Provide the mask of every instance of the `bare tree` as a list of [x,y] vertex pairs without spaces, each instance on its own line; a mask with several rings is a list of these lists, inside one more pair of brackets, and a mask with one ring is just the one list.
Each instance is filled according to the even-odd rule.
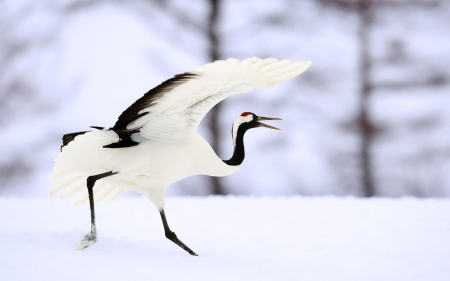
[[[0,31],[6,29],[1,33],[6,36],[4,42],[0,48],[0,62],[2,66],[0,73],[9,71],[8,75],[1,75],[0,82],[0,125],[10,123],[16,111],[15,106],[23,100],[27,100],[26,107],[39,106],[39,89],[35,90],[31,80],[25,75],[19,72],[15,75],[11,75],[14,66],[18,60],[28,53],[36,50],[36,46],[42,45],[44,41],[50,43],[57,39],[65,20],[81,13],[98,7],[98,6],[111,4],[125,6],[132,9],[142,15],[142,19],[148,19],[149,25],[153,23],[148,15],[157,11],[172,19],[179,27],[188,32],[194,32],[207,39],[209,43],[209,49],[205,54],[205,61],[214,61],[221,58],[220,38],[218,29],[221,11],[221,0],[209,0],[204,4],[208,6],[209,11],[206,19],[201,19],[181,9],[177,8],[172,1],[144,0],[119,1],[105,0],[96,1],[88,0],[74,0],[48,6],[50,12],[58,17],[58,22],[47,32],[38,38],[30,37],[24,40],[13,32],[6,32],[14,28],[8,25],[15,25],[14,20],[9,18],[4,26],[0,27]],[[211,144],[216,153],[220,155],[221,147],[221,131],[218,125],[221,113],[221,104],[213,108],[207,121]],[[210,194],[225,194],[225,188],[220,178],[210,177]],[[8,169],[4,168],[5,171],[14,167],[25,167],[25,163],[17,162],[25,157],[15,156],[16,161],[13,166],[6,163],[0,163],[0,166],[8,165]],[[26,14],[22,14],[15,20],[20,20]],[[17,174],[8,172],[9,178]],[[1,172],[0,177],[6,178],[6,174]],[[26,11],[31,9],[24,7]],[[28,6],[33,6],[31,2]]]
[[[155,1],[156,4],[171,17],[175,18],[179,23],[181,25],[187,25],[194,29],[207,38],[209,44],[209,48],[206,61],[214,61],[222,58],[221,43],[219,29],[219,23],[221,16],[221,12],[222,0],[207,0],[208,10],[208,15],[203,27],[201,23],[198,23],[194,18],[183,12],[175,9],[162,1]],[[208,114],[207,127],[209,133],[211,145],[218,155],[221,155],[221,142],[222,136],[219,124],[220,117],[222,113],[222,103],[218,103]],[[212,194],[221,195],[226,194],[226,189],[221,178],[215,177],[208,177],[210,188]]]
[[[220,44],[220,38],[218,30],[218,24],[220,17],[220,8],[221,0],[209,0],[210,10],[209,19],[207,25],[207,34],[210,46],[209,51],[209,60],[214,61],[220,59],[221,55]],[[209,114],[209,120],[208,127],[210,132],[211,140],[211,145],[218,155],[221,155],[221,132],[219,126],[219,120],[221,113],[222,104],[220,103],[213,108]],[[226,194],[222,179],[221,178],[215,177],[209,177],[212,188],[212,194]]]
[[[2,44],[0,44],[0,135],[17,124],[18,120],[27,120],[39,115],[43,116],[55,111],[55,102],[58,98],[50,99],[45,97],[40,90],[36,77],[44,63],[44,59],[49,51],[53,38],[54,26],[50,24],[46,29],[35,26],[31,20],[38,14],[43,12],[41,6],[31,2],[20,3],[14,9],[2,2],[0,10],[0,17],[2,21],[0,28],[0,34],[2,34]],[[31,145],[19,149],[8,147],[8,135],[5,139],[3,134],[0,138],[0,144],[3,148],[0,159],[0,194],[12,190],[16,191],[21,184],[29,179],[34,166],[29,162],[35,152]],[[48,21],[53,22],[54,16],[49,14]]]
[[[204,24],[198,23],[196,19],[184,12],[175,9],[163,1],[154,1],[159,7],[171,17],[177,20],[180,25],[186,25],[194,29],[207,39],[209,44],[209,48],[206,61],[214,61],[222,58],[221,43],[219,31],[219,23],[221,15],[221,0],[207,0],[208,10],[208,14],[207,19]],[[222,111],[222,103],[218,103],[208,114],[207,127],[209,133],[211,145],[218,155],[221,155],[221,129],[219,126],[219,122]],[[226,193],[226,189],[221,178],[215,177],[208,177],[210,188],[212,194],[222,195]]]
[[[360,79],[358,111],[358,115],[351,121],[347,123],[347,126],[356,127],[361,140],[360,145],[359,154],[362,183],[361,194],[366,197],[369,197],[378,195],[378,190],[374,176],[374,162],[373,147],[377,136],[387,133],[386,128],[373,122],[371,118],[371,107],[370,102],[374,92],[379,89],[388,90],[409,89],[407,88],[432,86],[434,85],[448,83],[448,79],[439,74],[434,74],[426,76],[423,80],[407,81],[399,81],[375,83],[372,81],[371,74],[373,66],[377,61],[373,58],[371,54],[373,42],[370,39],[374,26],[374,16],[378,9],[387,7],[398,10],[410,6],[416,6],[420,8],[435,7],[443,3],[439,0],[431,1],[409,0],[411,1],[386,0],[382,1],[366,0],[320,0],[324,6],[334,8],[350,13],[356,13],[359,17],[360,24],[357,35],[359,50],[358,68]],[[399,38],[392,46],[397,55],[400,56],[402,52],[402,44]],[[395,58],[391,61],[395,63]]]
[[361,83],[360,88],[359,117],[359,125],[361,137],[361,143],[360,154],[362,174],[363,192],[364,196],[369,197],[376,195],[374,184],[373,173],[372,147],[373,139],[373,127],[369,118],[369,99],[371,94],[370,79],[370,73],[371,63],[369,50],[370,50],[369,34],[372,23],[372,5],[371,0],[364,1],[360,1],[358,7],[358,13],[360,17],[360,26],[358,34]]

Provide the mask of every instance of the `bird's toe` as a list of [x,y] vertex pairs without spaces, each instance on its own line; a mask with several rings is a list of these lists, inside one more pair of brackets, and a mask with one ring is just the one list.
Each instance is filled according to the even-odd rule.
[[88,234],[82,239],[76,243],[74,248],[77,250],[83,250],[93,245],[97,240],[97,239],[96,235]]

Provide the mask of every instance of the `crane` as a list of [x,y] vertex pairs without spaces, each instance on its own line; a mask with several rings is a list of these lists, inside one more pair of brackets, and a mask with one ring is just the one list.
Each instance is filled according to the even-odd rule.
[[244,142],[244,135],[249,129],[261,127],[279,129],[261,122],[267,120],[282,120],[278,118],[262,117],[250,112],[244,112],[237,117],[232,126],[232,137],[234,148],[231,158],[227,160],[220,159],[205,139],[196,132],[201,121],[211,108],[224,99],[235,94],[249,92],[255,88],[269,87],[300,75],[311,65],[311,61],[278,60],[274,58],[260,59],[255,56],[241,61],[236,59],[221,60],[206,64],[191,71],[177,75],[147,92],[122,113],[112,128],[94,127],[89,131],[77,132],[64,135],[61,151],[56,158],[50,179],[53,183],[49,191],[51,195],[60,192],[62,200],[76,194],[74,206],[89,200],[91,216],[91,231],[75,244],[75,249],[82,250],[92,246],[97,240],[97,233],[94,204],[104,199],[110,203],[125,190],[134,190],[142,194],[154,204],[160,213],[166,237],[190,254],[196,256],[197,254],[184,244],[169,227],[165,213],[165,190],[171,184],[187,177],[200,174],[218,177],[234,174],[241,166],[245,157]]

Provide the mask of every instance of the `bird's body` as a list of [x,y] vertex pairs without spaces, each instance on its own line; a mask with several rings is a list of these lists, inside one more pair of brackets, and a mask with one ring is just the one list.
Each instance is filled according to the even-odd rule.
[[[94,194],[101,193],[95,198],[97,202],[109,196],[109,201],[114,200],[124,189],[135,190],[147,196],[155,205],[159,209],[164,208],[164,196],[166,187],[173,183],[190,176],[195,175],[224,176],[232,174],[239,169],[240,165],[234,166],[226,165],[217,155],[205,139],[196,133],[191,135],[181,144],[175,144],[152,141],[141,142],[139,145],[117,149],[108,149],[102,147],[118,141],[118,136],[113,130],[94,130],[78,136],[64,148],[64,152],[58,155],[55,166],[58,172],[54,175],[62,181],[61,173],[65,178],[74,177],[71,181],[72,188],[65,183],[61,185],[56,182],[51,192],[59,191],[60,188],[64,189],[61,196],[65,198],[73,194],[73,192],[84,191],[87,176],[100,174],[110,170],[116,174],[99,180],[94,187]],[[80,192],[74,201],[75,206],[88,199],[87,192]]]
[[54,172],[50,178],[54,183],[50,190],[51,195],[60,191],[62,199],[78,193],[73,203],[77,205],[89,199],[91,210],[91,232],[76,245],[77,249],[84,249],[96,242],[94,203],[103,200],[112,201],[125,189],[135,190],[145,195],[160,211],[166,235],[171,240],[191,254],[196,254],[182,243],[169,228],[164,214],[166,186],[193,175],[226,176],[234,173],[240,168],[245,156],[243,140],[245,132],[250,128],[261,127],[276,128],[260,123],[261,120],[280,120],[276,118],[259,117],[252,113],[245,112],[238,117],[233,125],[232,133],[234,148],[233,156],[228,160],[221,160],[208,143],[196,132],[199,124],[208,111],[216,104],[227,97],[239,93],[248,92],[257,87],[268,87],[299,75],[309,67],[310,62],[293,62],[289,60],[279,61],[272,58],[262,60],[258,58],[250,58],[242,61],[231,59],[207,64],[188,73],[178,75],[151,90],[122,113],[113,128],[105,128],[93,127],[93,131],[68,134],[63,137],[63,146],[60,153],[55,159]]

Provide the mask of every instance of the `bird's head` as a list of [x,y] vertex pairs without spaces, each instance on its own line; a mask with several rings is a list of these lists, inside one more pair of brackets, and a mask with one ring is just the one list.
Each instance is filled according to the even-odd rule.
[[233,125],[232,132],[233,140],[235,144],[236,136],[240,133],[244,134],[248,129],[263,127],[276,130],[280,130],[279,128],[268,125],[260,122],[260,121],[269,120],[282,120],[279,118],[275,118],[258,116],[255,114],[251,112],[244,112],[239,116],[237,117]]

